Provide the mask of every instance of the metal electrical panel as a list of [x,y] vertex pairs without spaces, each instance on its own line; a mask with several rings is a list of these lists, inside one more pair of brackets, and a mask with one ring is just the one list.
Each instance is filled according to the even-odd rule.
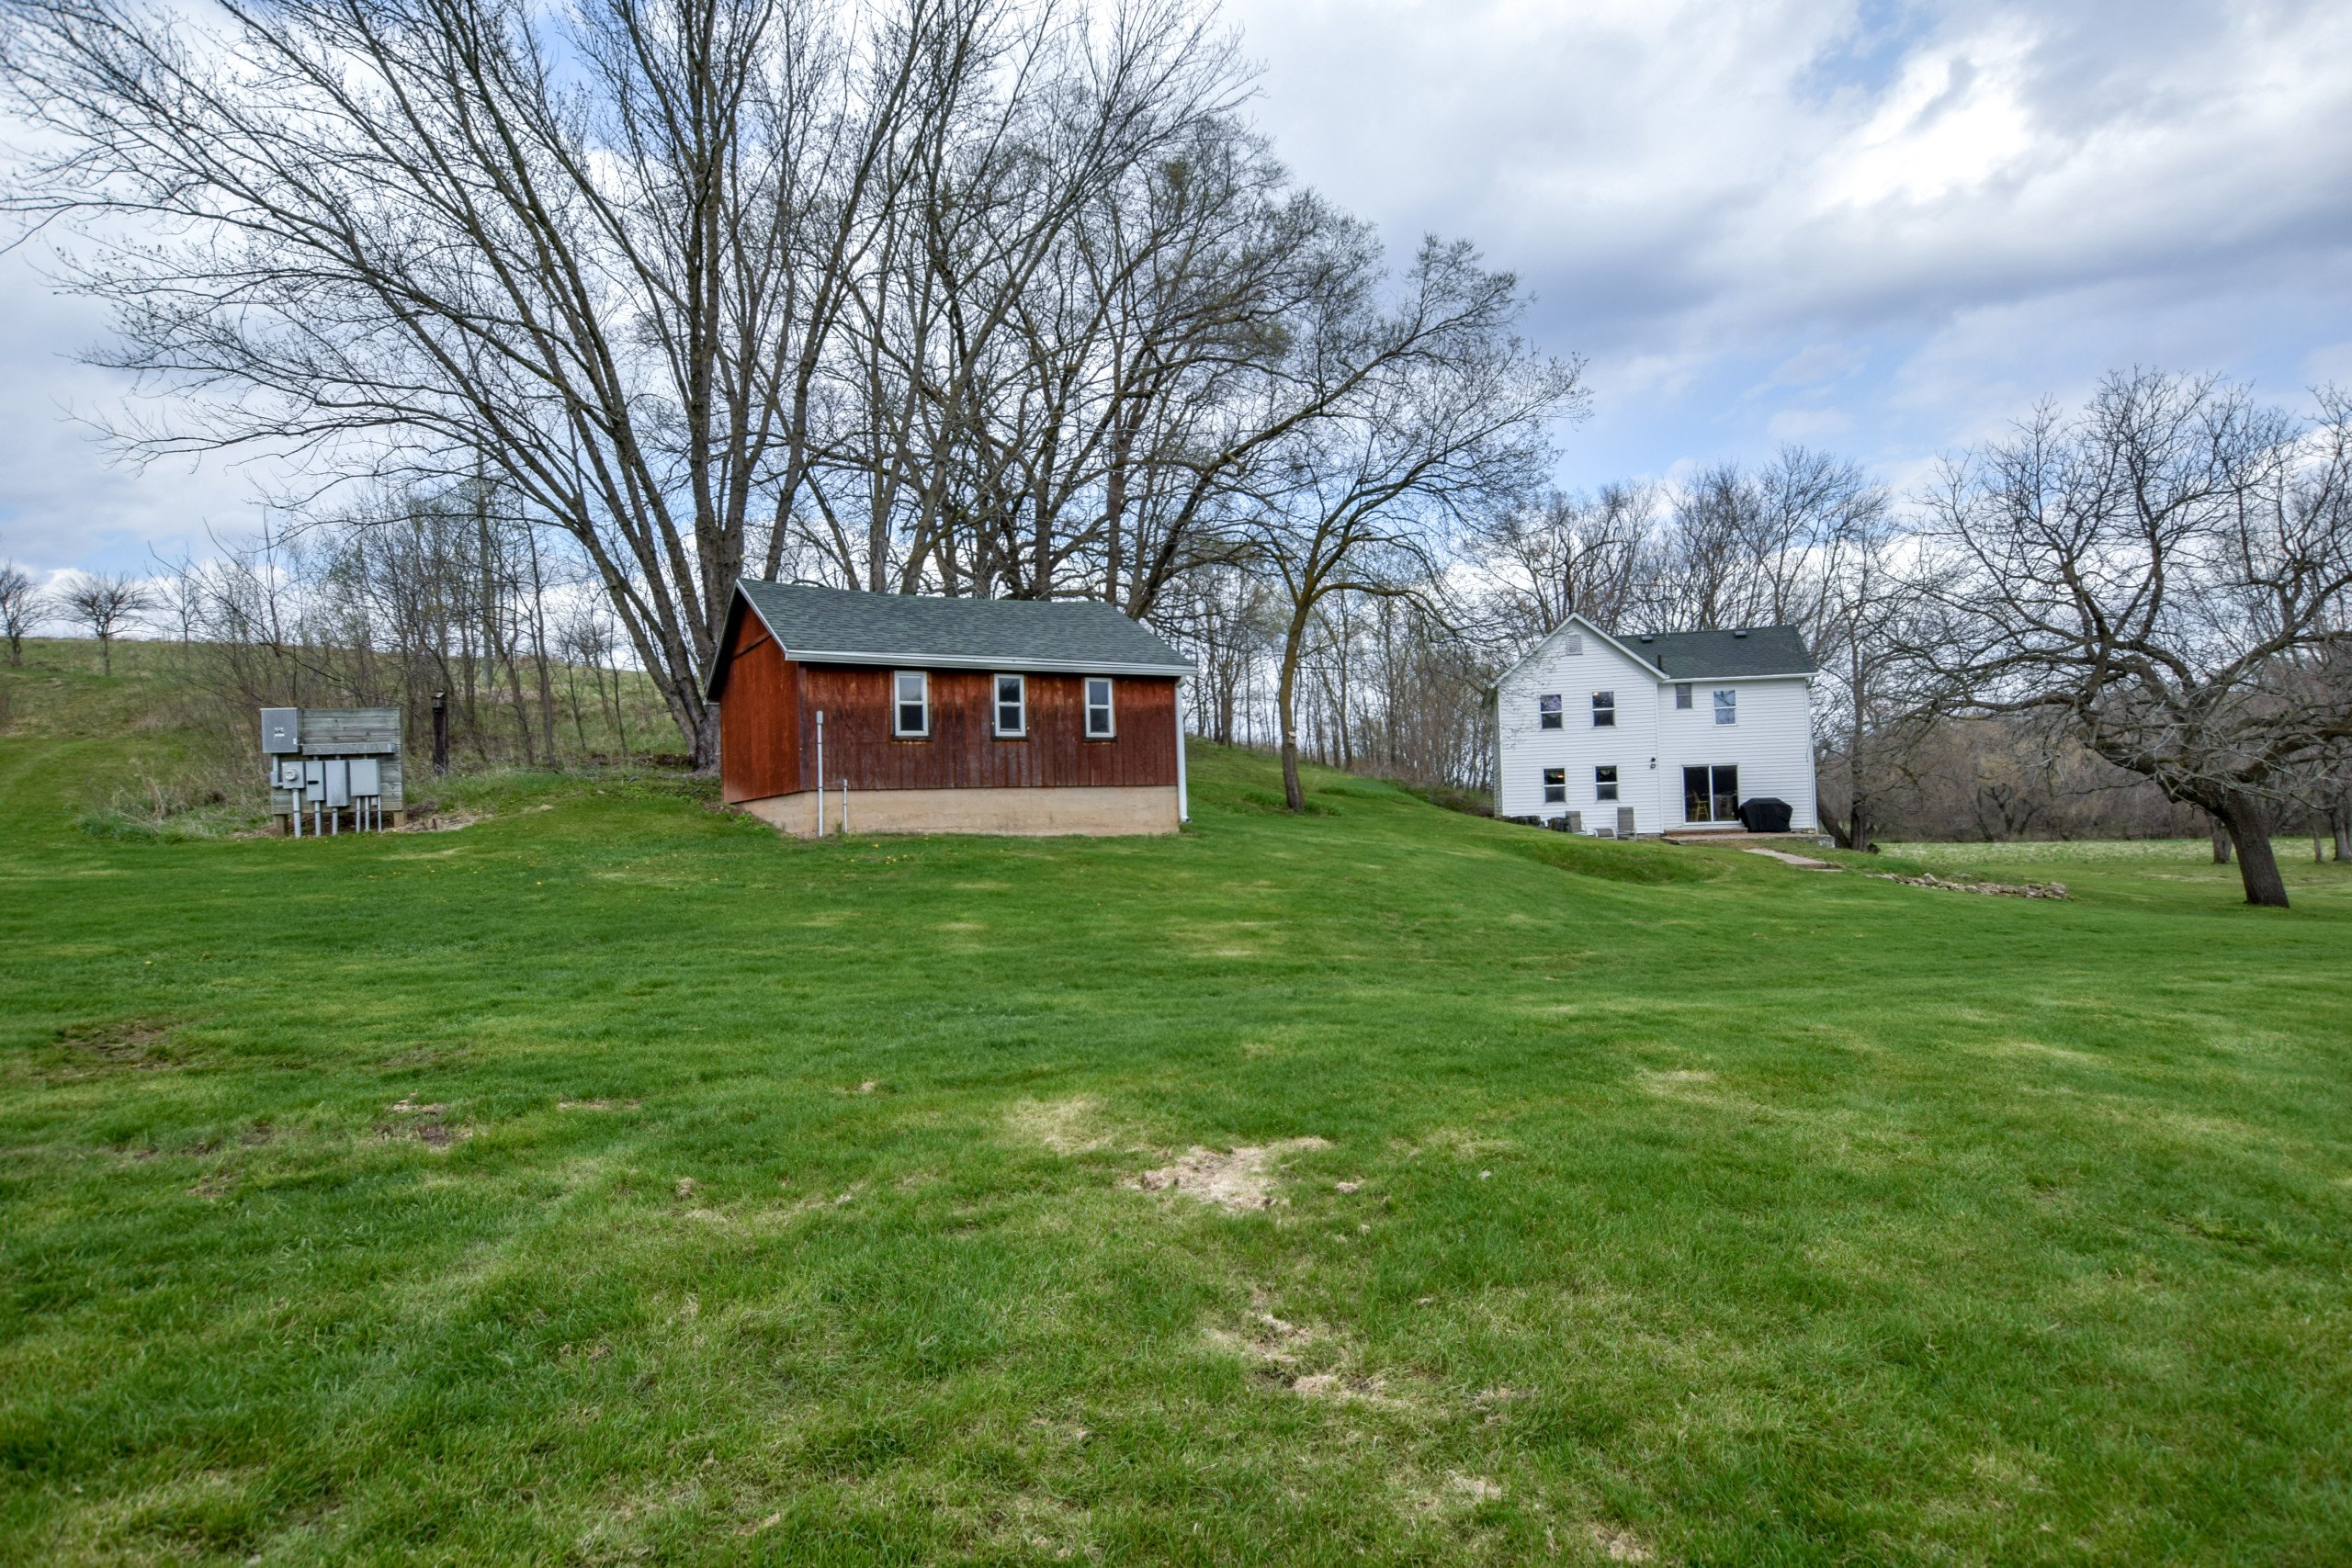
[[261,708],[262,750],[266,755],[283,755],[298,753],[300,750],[299,707]]
[[259,709],[266,776],[271,789],[271,809],[289,835],[303,836],[398,826],[405,807],[401,710],[396,707],[341,708],[286,708]]

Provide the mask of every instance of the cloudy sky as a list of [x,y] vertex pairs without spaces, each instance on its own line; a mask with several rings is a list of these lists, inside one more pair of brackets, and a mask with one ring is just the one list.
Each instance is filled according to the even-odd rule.
[[[1231,8],[1264,75],[1256,115],[1302,177],[1381,226],[1401,249],[1426,231],[1471,237],[1534,291],[1533,337],[1589,360],[1595,417],[1563,434],[1562,482],[1583,487],[1803,441],[1855,456],[1904,484],[1936,453],[1996,430],[2041,396],[2076,397],[2105,369],[2137,363],[2230,372],[2284,400],[2318,379],[2352,380],[2352,5],[2047,0],[2041,5],[1510,0],[1236,0]],[[137,566],[148,549],[252,525],[251,477],[225,465],[120,470],[68,416],[118,404],[121,388],[71,358],[104,324],[78,305],[51,299],[21,252],[0,268],[0,554],[42,569]]]

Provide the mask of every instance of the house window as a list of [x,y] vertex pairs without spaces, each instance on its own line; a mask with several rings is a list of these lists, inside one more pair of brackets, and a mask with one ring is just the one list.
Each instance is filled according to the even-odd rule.
[[1085,680],[1085,736],[1089,739],[1110,739],[1114,737],[1114,720],[1113,702],[1113,682],[1110,678],[1090,677]]
[[900,671],[894,673],[894,735],[902,738],[920,738],[928,736],[928,680],[926,671]]
[[994,677],[994,733],[1001,738],[1020,738],[1025,735],[1025,678],[1019,674],[999,674]]
[[1717,725],[1733,725],[1737,722],[1736,690],[1724,689],[1713,692],[1714,721]]
[[1538,697],[1539,727],[1544,729],[1561,729],[1564,724],[1563,697],[1558,694],[1544,694]]
[[1594,692],[1591,699],[1592,710],[1592,723],[1594,728],[1614,728],[1616,709],[1613,691]]
[[1737,820],[1738,791],[1736,766],[1685,766],[1685,820],[1692,822],[1725,822]]
[[1675,689],[1676,708],[1683,710],[1690,709],[1693,705],[1693,688],[1690,682],[1677,682]]
[[1566,770],[1563,768],[1547,768],[1543,770],[1543,799],[1545,804],[1565,804],[1566,796]]
[[1618,769],[1614,766],[1596,766],[1595,771],[1595,798],[1600,802],[1616,802],[1619,798]]
[[1566,654],[1571,656],[1580,656],[1583,651],[1583,643],[1580,632],[1571,632],[1565,637],[1564,649]]

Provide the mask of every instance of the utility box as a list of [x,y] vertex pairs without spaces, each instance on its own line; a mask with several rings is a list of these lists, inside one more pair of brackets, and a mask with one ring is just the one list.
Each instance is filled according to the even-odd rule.
[[400,825],[405,813],[401,710],[393,707],[366,708],[270,708],[261,710],[263,748],[271,794],[271,810],[291,836],[339,833],[345,826],[362,831]]
[[299,727],[300,709],[289,707],[261,709],[262,750],[265,755],[275,756],[299,754],[300,748]]

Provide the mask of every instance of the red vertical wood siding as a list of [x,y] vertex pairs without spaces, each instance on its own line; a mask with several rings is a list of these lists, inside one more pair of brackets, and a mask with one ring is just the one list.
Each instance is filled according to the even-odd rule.
[[1027,674],[1028,735],[1024,739],[999,739],[992,734],[991,671],[931,671],[931,736],[899,739],[892,735],[891,669],[800,664],[798,720],[803,788],[815,787],[815,713],[824,711],[824,784],[836,789],[845,775],[853,790],[1131,785],[1173,785],[1177,781],[1174,680],[1166,678],[1114,677],[1115,739],[1091,741],[1083,737],[1083,676]]
[[733,802],[790,793],[800,788],[798,670],[783,654],[756,615],[742,615],[730,649],[719,704],[720,766],[723,798]]

